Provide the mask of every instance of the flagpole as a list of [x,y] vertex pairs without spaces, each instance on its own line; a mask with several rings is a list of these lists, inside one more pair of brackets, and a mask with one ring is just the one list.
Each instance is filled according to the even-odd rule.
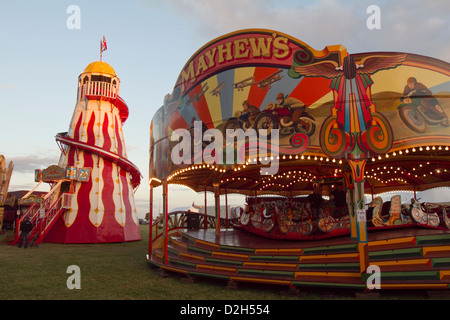
[[102,61],[102,41],[100,41],[100,61]]

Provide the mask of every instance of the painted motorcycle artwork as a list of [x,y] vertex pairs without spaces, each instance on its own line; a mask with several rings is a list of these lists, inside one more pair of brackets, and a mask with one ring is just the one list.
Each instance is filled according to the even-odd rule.
[[441,106],[438,100],[434,97],[432,92],[423,84],[417,81],[416,77],[409,77],[401,99],[402,104],[398,108],[400,117],[407,127],[412,130],[419,133],[424,133],[427,129],[427,125],[433,126],[438,125],[445,127],[449,126],[448,116]]

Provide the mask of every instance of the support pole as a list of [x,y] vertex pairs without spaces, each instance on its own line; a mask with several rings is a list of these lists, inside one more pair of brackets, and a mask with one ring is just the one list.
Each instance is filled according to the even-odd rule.
[[346,184],[346,200],[349,214],[350,222],[350,238],[353,239],[357,239],[356,216],[354,201],[354,182],[352,177],[351,170],[348,166],[345,166],[343,171]]
[[[351,201],[353,205],[353,217],[351,214],[351,231],[354,231],[356,230],[356,238],[359,243],[368,243],[367,232],[367,228],[365,207],[364,198],[364,174],[365,170],[366,160],[355,159],[353,160],[349,160],[349,164],[351,169],[353,186],[353,193]],[[352,232],[352,236],[354,236],[353,232]]]
[[228,207],[227,192],[226,187],[225,189],[225,199],[226,215],[226,227],[228,230],[229,226],[228,211]]
[[150,200],[149,215],[149,257],[153,256],[152,255],[152,250],[153,230],[153,186],[151,182],[150,183],[150,187],[149,196]]
[[219,185],[218,183],[214,183],[213,186],[214,186],[215,204],[215,211],[216,229],[215,233],[216,237],[220,237],[220,230],[221,226],[220,215],[220,200],[219,189]]
[[205,213],[204,220],[204,229],[206,230],[208,229],[208,225],[207,208],[207,194],[206,183],[205,185],[205,189],[204,194],[205,192],[204,203],[205,210],[204,215]]
[[168,197],[167,192],[168,194],[168,188],[167,179],[163,179],[165,180],[162,180],[163,194],[163,215],[164,225],[163,232],[164,246],[163,255],[164,259],[164,264],[168,265]]

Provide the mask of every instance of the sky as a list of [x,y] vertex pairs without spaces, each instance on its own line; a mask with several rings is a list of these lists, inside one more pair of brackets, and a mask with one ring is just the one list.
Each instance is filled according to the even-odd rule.
[[[351,53],[382,51],[406,52],[424,55],[450,62],[450,2],[446,0],[432,0],[428,1],[408,0],[385,1],[379,0],[307,0],[142,0],[120,1],[115,0],[79,1],[46,0],[42,1],[0,1],[0,154],[4,155],[7,162],[13,161],[14,168],[9,191],[28,190],[34,187],[34,169],[43,169],[58,162],[60,151],[54,138],[57,133],[67,131],[75,106],[78,76],[90,62],[99,60],[99,41],[105,36],[108,48],[103,54],[103,60],[113,67],[121,81],[120,94],[129,107],[129,117],[123,127],[128,157],[141,171],[143,179],[134,196],[140,218],[149,210],[148,164],[149,158],[149,127],[155,111],[162,106],[165,95],[172,93],[175,82],[184,65],[199,48],[213,39],[240,29],[259,28],[270,29],[287,34],[306,43],[318,51],[329,45],[342,44]],[[193,202],[204,203],[204,195],[195,193],[179,186],[170,186],[169,191],[169,209],[190,206]],[[161,207],[161,190],[156,188],[154,192],[156,211]],[[228,196],[229,204],[237,204],[243,198]],[[372,5],[379,7],[379,15],[368,9]],[[208,204],[213,204],[212,195],[208,195]],[[72,10],[72,5],[79,9],[78,13]],[[50,190],[47,185],[38,190]],[[373,29],[373,22],[379,22]]]

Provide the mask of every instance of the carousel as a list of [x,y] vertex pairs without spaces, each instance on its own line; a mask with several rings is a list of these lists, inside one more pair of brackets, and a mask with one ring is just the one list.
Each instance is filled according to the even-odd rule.
[[[450,183],[450,125],[447,114],[450,107],[450,63],[410,53],[380,52],[351,54],[341,45],[326,46],[321,52],[288,35],[272,30],[251,29],[238,31],[213,40],[198,50],[185,65],[176,82],[173,92],[165,97],[163,106],[156,112],[150,126],[150,210],[152,214],[154,188],[162,189],[163,217],[155,221],[150,230],[149,264],[159,269],[192,277],[218,278],[233,286],[242,282],[284,285],[290,288],[331,287],[361,290],[376,289],[448,289],[450,278],[450,221],[447,213],[450,209],[445,202],[432,203],[417,196],[425,190],[437,190],[448,195]],[[215,213],[168,212],[168,184],[184,185],[196,192],[213,193],[215,197]],[[220,198],[233,193],[245,195],[245,201],[231,212],[220,213]]]

